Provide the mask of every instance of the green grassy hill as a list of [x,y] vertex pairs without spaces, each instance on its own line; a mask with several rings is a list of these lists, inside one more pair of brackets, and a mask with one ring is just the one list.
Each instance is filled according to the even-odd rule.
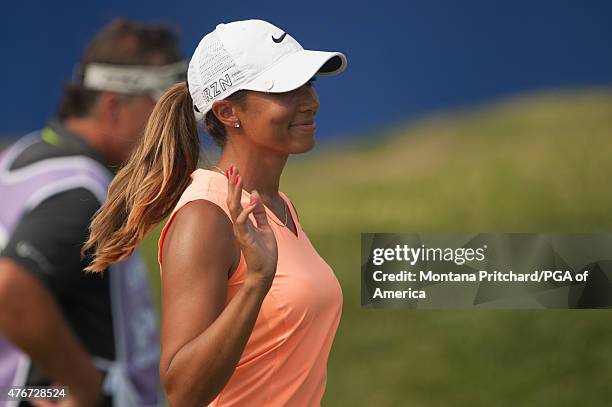
[[[612,89],[554,92],[514,98],[483,107],[437,115],[377,137],[314,152],[288,162],[280,187],[293,201],[311,241],[335,271],[344,291],[343,315],[329,360],[328,383],[323,406],[601,406],[610,403],[612,368],[612,317],[609,311],[591,310],[495,311],[376,310],[360,308],[360,232],[611,232],[612,224]],[[155,260],[158,228],[145,242],[155,285],[158,277]]]

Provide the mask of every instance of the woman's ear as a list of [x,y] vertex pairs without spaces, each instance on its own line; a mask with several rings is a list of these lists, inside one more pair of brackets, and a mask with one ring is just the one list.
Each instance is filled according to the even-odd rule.
[[224,100],[220,100],[214,102],[211,109],[213,113],[222,124],[228,127],[234,127],[234,124],[239,120],[235,112],[234,106],[231,102]]

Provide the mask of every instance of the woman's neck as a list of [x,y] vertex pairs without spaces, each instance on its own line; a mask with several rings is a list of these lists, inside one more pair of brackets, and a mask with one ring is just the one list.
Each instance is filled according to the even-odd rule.
[[287,160],[288,156],[273,155],[268,152],[261,151],[255,151],[252,149],[234,149],[230,143],[225,147],[218,163],[215,165],[223,170],[229,169],[231,165],[238,168],[240,175],[243,180],[243,189],[250,193],[254,189],[258,191],[264,203],[270,208],[277,207],[280,177]]

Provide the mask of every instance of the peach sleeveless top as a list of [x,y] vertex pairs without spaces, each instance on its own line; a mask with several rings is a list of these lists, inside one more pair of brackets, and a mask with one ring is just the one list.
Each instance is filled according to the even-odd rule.
[[[286,195],[279,191],[279,195],[285,200],[297,230],[297,236],[266,207],[269,222],[277,240],[278,252],[277,270],[271,288],[264,299],[253,330],[233,375],[221,392],[209,406],[259,406],[263,407],[298,406],[302,407],[319,406],[326,386],[328,357],[341,315],[343,300],[342,290],[331,268],[319,255],[302,229],[292,205]],[[191,175],[192,182],[184,192],[163,229],[158,244],[158,259],[161,272],[161,256],[164,237],[177,211],[188,202],[199,199],[206,199],[221,207],[231,219],[226,203],[227,193],[227,178],[219,172],[197,168]],[[241,253],[240,264],[228,280],[227,305],[240,288],[245,279],[246,263]],[[250,194],[243,190],[241,201],[244,207],[250,202]],[[252,214],[248,217],[254,222]]]

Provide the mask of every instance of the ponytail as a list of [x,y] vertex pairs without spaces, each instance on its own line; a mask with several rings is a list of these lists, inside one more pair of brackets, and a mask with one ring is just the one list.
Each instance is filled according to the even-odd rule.
[[143,237],[157,224],[169,216],[190,181],[190,175],[197,167],[199,161],[201,148],[193,107],[193,103],[185,82],[181,82],[170,87],[157,103],[148,121],[142,138],[128,160],[118,172],[110,184],[106,200],[93,217],[89,230],[89,237],[81,251],[81,257],[94,248],[93,260],[84,270],[90,272],[103,272],[110,264],[118,262],[130,256]]

